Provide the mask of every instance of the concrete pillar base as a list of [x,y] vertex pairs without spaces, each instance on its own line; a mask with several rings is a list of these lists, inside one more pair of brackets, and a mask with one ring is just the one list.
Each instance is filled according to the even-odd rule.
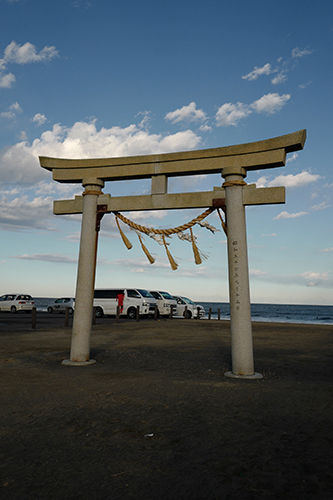
[[82,366],[91,365],[96,363],[96,360],[92,359],[91,359],[87,361],[72,361],[69,359],[67,359],[62,361],[62,364],[68,366]]
[[224,373],[224,376],[229,378],[246,379],[259,379],[263,378],[263,375],[259,373],[255,372],[254,374],[250,375],[239,375],[235,374],[231,371]]

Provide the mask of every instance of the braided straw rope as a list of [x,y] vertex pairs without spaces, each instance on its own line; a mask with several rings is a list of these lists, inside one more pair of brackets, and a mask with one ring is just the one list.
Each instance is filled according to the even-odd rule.
[[222,185],[222,187],[238,186],[244,186],[248,184],[243,180],[234,180],[232,181],[225,181]]
[[160,229],[162,230],[152,228],[148,228],[144,226],[137,224],[132,221],[128,219],[118,212],[113,212],[115,216],[121,220],[126,224],[134,229],[146,234],[150,234],[151,233],[165,235],[167,236],[181,232],[192,227],[199,222],[200,222],[213,212],[216,209],[211,207],[204,212],[200,215],[189,222],[183,225],[171,229]]
[[85,190],[82,194],[82,196],[89,195],[95,195],[99,196],[105,194],[100,190],[89,190],[85,189]]

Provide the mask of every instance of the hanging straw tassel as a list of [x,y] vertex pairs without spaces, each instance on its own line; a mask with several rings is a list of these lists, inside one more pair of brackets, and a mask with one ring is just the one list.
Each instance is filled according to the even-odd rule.
[[127,248],[130,249],[132,248],[132,245],[122,230],[119,224],[118,217],[115,213],[116,221],[117,225],[122,239]]
[[178,267],[178,265],[173,258],[167,247],[167,245],[165,241],[165,237],[166,236],[162,235],[163,243],[165,247],[168,258],[171,266],[172,270],[176,270]]
[[194,255],[195,260],[195,264],[199,265],[200,263],[201,265],[202,261],[199,250],[195,242],[194,236],[193,235],[192,228],[190,228],[191,237],[192,243],[192,247]]
[[227,230],[227,226],[225,222],[224,222],[219,209],[217,209],[218,214],[220,218],[223,230],[227,237],[228,237]]
[[138,232],[137,234],[143,251],[146,255],[150,263],[152,264],[156,261],[155,260],[149,252],[145,245],[143,243],[141,235]]

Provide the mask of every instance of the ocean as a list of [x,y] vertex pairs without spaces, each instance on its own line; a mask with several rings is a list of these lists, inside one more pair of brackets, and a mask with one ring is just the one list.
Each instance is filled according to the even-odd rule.
[[[313,324],[333,324],[333,306],[319,305],[301,305],[279,304],[251,304],[251,316],[253,321],[268,322],[294,323]],[[220,309],[220,319],[230,319],[230,310],[229,303],[205,302],[197,302],[204,307],[207,316],[211,307],[211,319],[217,319],[218,315],[218,309]]]
[[[251,315],[253,321],[268,322],[294,323],[313,324],[329,324],[333,325],[333,306],[327,305],[306,305],[274,304],[251,304]],[[220,309],[220,319],[230,319],[230,312],[229,303],[221,302],[204,302],[198,301],[197,303],[202,305],[205,309],[207,319],[210,307],[211,309],[211,319],[218,319],[218,309]],[[47,311],[47,307],[49,303],[54,301],[56,298],[34,298],[37,311]]]

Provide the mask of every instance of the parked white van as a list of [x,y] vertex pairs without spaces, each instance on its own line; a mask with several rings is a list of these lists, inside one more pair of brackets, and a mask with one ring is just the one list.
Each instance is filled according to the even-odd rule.
[[137,307],[139,306],[139,315],[152,315],[155,313],[156,301],[147,290],[128,288],[123,289],[117,288],[110,289],[96,289],[94,292],[94,300],[93,305],[96,309],[95,313],[96,317],[103,317],[103,315],[116,315],[118,303],[117,295],[124,294],[123,305],[123,311],[119,314],[126,315],[132,319],[136,318]]
[[149,293],[153,296],[156,301],[157,308],[158,310],[158,315],[165,316],[170,316],[171,310],[171,304],[173,307],[173,314],[176,315],[177,313],[177,302],[173,296],[172,296],[167,292],[153,290],[149,290]]

